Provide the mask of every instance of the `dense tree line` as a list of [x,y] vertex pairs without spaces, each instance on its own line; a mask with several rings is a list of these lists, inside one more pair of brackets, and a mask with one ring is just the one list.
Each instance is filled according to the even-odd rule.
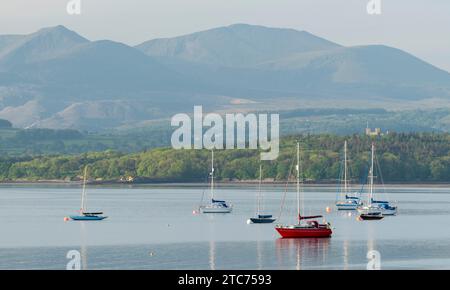
[[22,156],[26,155],[31,156],[57,154],[78,154],[86,152],[99,151],[104,151],[110,149],[128,153],[142,151],[146,149],[170,145],[171,130],[170,126],[153,128],[143,131],[136,130],[131,132],[126,131],[109,133],[105,132],[101,133],[91,133],[68,129],[63,130],[45,129],[19,129],[13,128],[1,129],[0,125],[0,155],[5,156]]
[[[450,182],[450,135],[433,133],[391,133],[381,137],[370,137],[363,135],[342,136],[330,135],[304,135],[287,137],[282,140],[279,156],[275,161],[262,161],[264,177],[276,180],[286,180],[291,170],[295,154],[295,142],[299,139],[301,146],[302,177],[308,182],[335,181],[340,173],[344,140],[348,141],[349,164],[352,177],[356,182],[364,179],[369,164],[371,143],[375,142],[377,150],[377,161],[386,182]],[[76,155],[64,155],[12,158],[3,158],[0,162],[0,178],[5,181],[10,180],[25,180],[58,179],[75,180],[80,178],[84,166],[89,165],[90,178],[99,178],[105,180],[117,180],[121,178],[131,176],[138,179],[184,181],[199,181],[207,179],[210,168],[210,152],[206,150],[175,150],[168,148],[158,148],[138,153],[121,153],[114,151],[93,152]],[[216,150],[216,175],[221,180],[246,180],[257,179],[260,160],[259,152],[255,150]]]

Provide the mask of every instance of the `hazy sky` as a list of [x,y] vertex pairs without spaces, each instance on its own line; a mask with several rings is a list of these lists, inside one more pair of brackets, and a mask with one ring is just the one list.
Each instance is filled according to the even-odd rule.
[[382,15],[367,15],[366,6],[369,0],[82,0],[82,14],[74,16],[67,15],[66,5],[70,0],[0,0],[0,34],[23,34],[33,32],[39,28],[61,24],[92,40],[107,39],[123,42],[132,45],[154,38],[175,36],[192,32],[235,23],[245,23],[279,27],[286,27],[304,30],[344,45],[377,44],[385,44],[405,50],[439,67],[450,71],[450,0],[382,0]]

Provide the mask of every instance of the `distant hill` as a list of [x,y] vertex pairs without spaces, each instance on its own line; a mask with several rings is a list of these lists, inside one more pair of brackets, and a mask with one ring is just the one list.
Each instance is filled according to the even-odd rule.
[[418,100],[437,97],[446,99],[450,97],[450,74],[423,61],[401,50],[381,45],[374,45],[350,47],[344,47],[306,32],[287,29],[277,29],[239,24],[200,32],[174,38],[150,40],[136,47],[151,56],[156,57],[167,66],[181,73],[189,73],[209,83],[216,84],[220,93],[245,98],[266,99],[274,97],[290,97],[294,95],[299,99],[319,98],[336,102],[340,99],[359,100],[366,98],[367,103],[373,100]]
[[243,24],[237,24],[225,27],[222,27],[178,37],[152,40],[143,43],[137,46],[138,49],[144,52],[148,55],[156,57],[171,57],[186,61],[234,67],[249,66],[255,65],[266,61],[284,57],[297,53],[331,49],[340,47],[339,45],[313,35],[307,32],[290,29],[272,28]]
[[0,36],[0,64],[3,69],[6,67],[14,70],[25,64],[36,63],[57,58],[68,54],[79,46],[90,42],[76,33],[67,29],[63,26],[55,26],[57,27],[45,28],[29,35],[20,35]]
[[[47,119],[42,123],[49,127],[63,128],[70,124],[75,123],[85,128],[94,128],[98,132],[90,132],[67,129],[60,130],[33,128],[28,129],[10,128],[5,120],[5,127],[0,127],[0,156],[28,156],[62,154],[75,154],[93,151],[114,150],[122,152],[136,152],[158,147],[170,147],[170,141],[173,130],[169,120],[156,120],[122,125],[114,119],[108,119],[108,116],[119,115],[125,120],[134,109],[117,102],[113,107],[118,111],[108,112],[109,104],[96,103],[95,105],[75,104],[66,110],[65,115]],[[364,134],[367,121],[371,128],[381,128],[383,133],[393,132],[402,133],[421,132],[450,133],[450,109],[399,111],[389,111],[382,109],[341,109],[337,108],[323,109],[315,109],[309,108],[280,111],[280,133],[282,137],[298,134],[320,134],[341,135]],[[99,129],[104,128],[105,124],[116,124],[117,129],[104,131]],[[94,118],[102,121],[90,122]],[[262,113],[270,113],[275,112],[270,110]],[[86,117],[74,120],[80,116]]]
[[327,50],[292,54],[286,57],[266,62],[257,67],[261,69],[269,69],[279,71],[295,71],[309,73],[314,72],[315,77],[320,75],[322,80],[338,83],[381,83],[397,85],[400,84],[428,84],[433,85],[448,84],[450,73],[439,69],[401,50],[386,46],[380,45],[369,45],[367,46],[344,47]]
[[381,45],[346,47],[304,31],[242,24],[236,24],[172,38],[151,40],[134,47],[111,41],[91,41],[62,26],[45,28],[28,35],[0,35],[0,117],[10,120],[15,127],[32,128],[66,128],[96,131],[140,124],[149,120],[166,119],[178,112],[191,112],[193,105],[203,105],[207,111],[235,111],[282,110],[300,108],[369,108],[408,109],[449,106],[450,92],[450,74],[398,49]]

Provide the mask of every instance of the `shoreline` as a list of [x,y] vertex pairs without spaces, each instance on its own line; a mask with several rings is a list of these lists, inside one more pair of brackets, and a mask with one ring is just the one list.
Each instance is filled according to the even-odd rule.
[[[206,186],[205,182],[195,181],[190,182],[175,180],[163,180],[165,181],[141,182],[132,182],[110,181],[91,181],[86,184],[93,186],[110,186],[114,185],[119,186],[173,186],[175,187],[180,186],[190,186],[194,187],[199,186]],[[9,185],[57,185],[78,186],[82,185],[82,181],[49,180],[28,181],[24,180],[18,180],[16,181],[1,181],[0,186]],[[404,185],[419,187],[423,186],[440,187],[450,187],[450,182],[406,182],[394,182],[386,183],[383,185],[392,187],[401,186],[406,186]],[[216,181],[215,186],[249,186],[258,185],[259,181],[257,180],[247,180],[243,181]],[[337,183],[329,182],[307,182],[302,184],[303,186],[314,187],[324,187],[337,186]],[[286,186],[286,181],[263,181],[261,184],[271,186]],[[288,185],[295,185],[295,181],[290,181]]]

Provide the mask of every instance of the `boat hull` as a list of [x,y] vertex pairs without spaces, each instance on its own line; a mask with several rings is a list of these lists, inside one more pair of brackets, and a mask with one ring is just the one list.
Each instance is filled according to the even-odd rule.
[[276,227],[277,232],[281,235],[282,238],[326,238],[331,237],[333,231],[329,228],[292,228],[280,227]]
[[71,219],[75,221],[98,221],[108,218],[105,216],[70,216]]
[[222,208],[206,207],[202,207],[204,208],[200,208],[201,213],[230,213],[232,212],[232,208]]
[[361,214],[360,217],[361,219],[366,220],[380,220],[384,218],[384,216],[382,215],[371,215]]
[[397,210],[395,209],[381,209],[382,214],[385,216],[393,216],[397,214]]
[[358,204],[348,204],[344,203],[346,204],[336,204],[337,209],[340,210],[356,210],[358,206]]
[[277,219],[273,218],[250,218],[250,220],[252,223],[259,224],[263,224],[272,223]]
[[361,207],[357,208],[358,212],[362,214],[366,214],[372,212],[379,212],[384,216],[393,216],[397,215],[397,208],[395,207],[389,208],[385,208],[377,206],[373,207],[369,207],[371,208],[364,207]]
[[360,214],[368,215],[369,214],[382,214],[382,212],[380,208],[371,206],[372,207],[368,207],[364,206],[365,207],[358,207],[357,210]]

